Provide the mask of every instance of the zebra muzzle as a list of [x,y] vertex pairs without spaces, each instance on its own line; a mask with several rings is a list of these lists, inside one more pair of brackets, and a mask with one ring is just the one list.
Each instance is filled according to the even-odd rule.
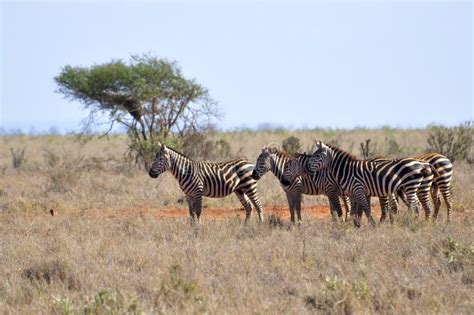
[[149,172],[149,176],[153,178],[157,178],[159,174],[154,172],[151,170]]
[[259,180],[260,178],[260,177],[256,171],[255,168],[252,173],[252,178],[256,180]]

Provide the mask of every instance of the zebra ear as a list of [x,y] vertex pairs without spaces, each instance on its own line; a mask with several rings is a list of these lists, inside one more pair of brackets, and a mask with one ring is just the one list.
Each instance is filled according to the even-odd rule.
[[280,148],[278,143],[274,142],[272,143],[268,146],[268,149],[271,154],[272,153],[277,153]]
[[318,140],[315,140],[316,146],[316,150],[320,149],[321,148],[323,144],[322,141]]

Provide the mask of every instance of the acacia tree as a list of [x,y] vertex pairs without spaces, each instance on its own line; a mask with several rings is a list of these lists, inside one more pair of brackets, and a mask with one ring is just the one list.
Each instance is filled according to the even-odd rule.
[[172,136],[183,137],[190,133],[200,132],[210,127],[219,116],[216,102],[210,98],[208,90],[192,79],[185,78],[176,62],[146,54],[142,55],[133,55],[128,64],[118,59],[107,63],[85,67],[65,66],[55,80],[59,87],[57,91],[70,100],[77,100],[83,103],[85,108],[90,111],[87,125],[97,123],[97,117],[105,117],[110,125],[109,132],[115,123],[122,125],[127,129],[130,140],[130,148],[135,154],[137,159],[147,160],[156,147],[158,140],[165,141]]

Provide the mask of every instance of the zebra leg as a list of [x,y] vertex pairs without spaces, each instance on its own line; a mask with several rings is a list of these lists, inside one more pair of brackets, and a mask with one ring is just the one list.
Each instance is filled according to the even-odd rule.
[[264,222],[263,207],[261,202],[258,196],[257,189],[256,187],[252,187],[254,188],[245,192],[245,193],[250,199],[252,203],[256,209],[259,218],[259,222],[262,223]]
[[189,208],[190,220],[191,225],[194,225],[195,223],[199,223],[201,211],[201,207],[202,197],[200,196],[186,196],[188,203]]
[[327,195],[330,205],[330,209],[332,217],[335,221],[338,221],[342,220],[342,216],[343,214],[339,198],[339,194],[337,192],[333,191],[326,191]]
[[195,211],[197,219],[197,223],[200,224],[200,219],[202,208],[202,195],[198,195],[196,198],[195,203]]
[[349,197],[345,196],[341,196],[341,198],[343,202],[345,210],[345,216],[344,221],[347,222],[349,221],[349,216],[351,212],[351,209]]
[[425,212],[425,219],[428,220],[430,219],[432,207],[431,204],[430,193],[429,188],[428,190],[424,190],[420,191],[417,192],[418,199],[419,199],[423,208]]
[[434,181],[431,187],[431,195],[434,205],[433,220],[436,220],[438,216],[441,205],[441,198],[438,187]]
[[407,200],[408,206],[409,204],[409,209],[414,212],[417,219],[419,216],[419,201],[415,191],[411,190],[412,191],[406,191],[405,193]]
[[390,203],[389,197],[385,196],[381,196],[380,198],[379,196],[379,202],[381,210],[381,216],[379,222],[381,223],[385,221],[386,220],[387,210],[389,210],[389,201]]
[[440,187],[440,190],[446,205],[447,209],[447,219],[446,217],[447,222],[450,222],[451,215],[452,209],[452,199],[450,190],[451,190],[449,185],[445,187]]
[[250,199],[241,191],[237,191],[236,189],[235,193],[242,205],[243,205],[246,215],[245,219],[245,223],[247,223],[250,217],[252,208],[251,205]]
[[[370,201],[370,197],[366,195],[365,194],[363,189],[359,189],[355,191],[354,196],[355,199],[358,204],[365,213],[367,218],[369,222],[372,226],[376,226],[376,223],[372,216],[371,211]],[[360,223],[359,221],[359,225],[360,227]]]
[[351,197],[350,200],[351,208],[351,212],[350,214],[352,218],[353,222],[356,227],[360,227],[361,213],[360,205],[357,203],[354,197]]
[[398,213],[398,204],[397,199],[395,194],[392,194],[391,196],[389,213],[390,221],[393,225],[394,221],[394,215],[397,215]]
[[397,198],[400,197],[407,208],[410,208],[410,206],[405,192],[401,190],[397,193]]
[[287,192],[286,194],[288,203],[289,204],[290,218],[291,224],[294,224],[295,222],[295,213],[294,198],[293,194]]
[[301,226],[302,222],[301,211],[302,195],[300,193],[296,193],[294,197],[294,206],[295,208],[298,221],[298,226]]

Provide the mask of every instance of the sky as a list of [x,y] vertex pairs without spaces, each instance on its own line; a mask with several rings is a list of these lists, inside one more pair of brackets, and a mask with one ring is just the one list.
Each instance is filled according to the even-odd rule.
[[384,126],[415,128],[435,123],[451,126],[473,118],[473,5],[471,1],[297,1],[169,2],[76,2],[72,1],[38,2],[1,1],[0,129],[44,132],[53,127],[61,131],[79,131],[81,121],[87,114],[80,103],[66,100],[59,93],[53,79],[65,65],[88,66],[116,59],[128,60],[131,54],[152,53],[157,56],[176,60],[187,77],[194,78],[209,90],[224,115],[217,127],[226,130],[245,127],[277,126],[297,129],[318,127],[349,128],[362,126],[373,128]]

